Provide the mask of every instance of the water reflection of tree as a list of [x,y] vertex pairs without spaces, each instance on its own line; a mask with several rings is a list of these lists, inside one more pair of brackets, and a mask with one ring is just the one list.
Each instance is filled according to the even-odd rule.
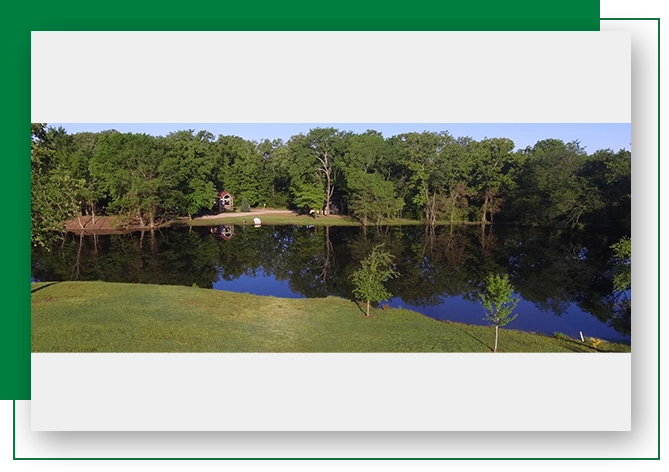
[[533,229],[529,234],[524,234],[517,230],[510,230],[505,239],[509,261],[509,268],[515,285],[525,300],[533,302],[540,308],[558,315],[563,314],[571,303],[575,303],[582,311],[590,313],[598,319],[614,327],[619,334],[630,335],[630,329],[625,317],[615,313],[611,264],[610,238],[605,234],[556,230],[543,230]]
[[[62,243],[62,249],[49,251],[33,249],[32,266],[33,277],[40,280],[100,280],[114,282],[185,285],[196,284],[203,287],[210,287],[217,278],[217,249],[215,244],[211,244],[197,234],[184,231],[171,231],[166,234],[155,232],[149,245],[144,244],[141,233],[100,236],[95,237],[67,234]],[[75,267],[78,272],[78,277],[72,272]]]
[[630,335],[631,333],[631,300],[627,299],[621,302],[613,297],[614,299],[611,303],[612,309],[611,316],[602,318],[599,316],[596,317],[601,321],[606,322],[611,326],[619,333]]
[[479,242],[480,240],[482,254],[485,256],[489,256],[493,254],[497,248],[498,240],[497,236],[494,230],[494,225],[481,225],[480,229]]
[[441,243],[437,249],[439,253],[443,254],[446,262],[448,263],[449,267],[455,268],[457,271],[461,271],[461,266],[468,257],[467,244],[464,231],[454,231],[454,229],[451,225],[448,232],[444,237],[440,239],[440,243]]
[[288,234],[279,227],[274,230],[270,227],[260,228],[250,228],[244,227],[235,231],[235,238],[228,240],[218,240],[209,235],[203,237],[212,241],[217,248],[218,258],[216,262],[220,269],[220,277],[224,280],[234,280],[243,275],[254,277],[258,274],[271,274],[277,258],[283,250],[287,250],[293,243],[292,235]]
[[31,264],[33,278],[46,281],[79,280],[97,280],[86,276],[90,273],[100,273],[99,260],[95,253],[95,249],[90,251],[88,238],[69,233],[63,235],[62,239],[50,241],[50,248],[33,248]]
[[525,300],[533,302],[543,311],[550,311],[557,315],[563,314],[572,300],[571,293],[574,287],[572,277],[573,259],[571,255],[573,242],[562,238],[559,232],[541,232],[531,228],[529,237],[522,238],[513,231],[509,234],[506,242],[509,264],[509,268],[514,284]]
[[154,233],[149,245],[140,233],[97,237],[70,235],[50,252],[35,249],[33,253],[33,277],[42,280],[100,280],[123,282],[210,286],[220,278],[233,281],[243,275],[268,275],[287,282],[293,292],[309,297],[340,296],[352,299],[351,275],[375,245],[381,244],[394,256],[395,268],[402,276],[388,281],[388,289],[408,304],[418,306],[439,305],[444,297],[459,296],[474,300],[480,283],[488,273],[508,273],[521,296],[544,310],[560,315],[573,303],[623,334],[630,334],[631,311],[615,300],[611,270],[611,242],[619,239],[604,234],[534,228],[487,227],[484,233],[477,227],[437,227],[430,231],[428,242],[423,227],[389,227],[364,231],[359,228],[317,228],[278,226],[257,228],[237,228],[234,239],[226,240],[215,239],[207,230],[172,229]]
[[325,225],[324,230],[324,260],[322,266],[321,272],[319,277],[323,286],[323,290],[326,294],[329,280],[328,276],[331,268],[332,260],[333,247],[332,242],[330,236],[330,227]]
[[329,235],[321,228],[316,228],[312,231],[297,231],[295,239],[286,254],[286,258],[283,262],[281,275],[287,279],[290,289],[307,297],[325,297],[329,295],[328,284],[332,275],[332,266],[330,261],[331,253],[331,247],[328,241]]

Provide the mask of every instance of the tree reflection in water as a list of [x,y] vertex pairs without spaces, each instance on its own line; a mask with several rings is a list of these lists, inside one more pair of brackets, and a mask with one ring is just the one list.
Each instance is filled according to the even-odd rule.
[[[325,297],[331,295],[352,299],[351,275],[375,245],[383,243],[385,249],[393,254],[400,277],[387,282],[388,289],[410,307],[438,307],[450,299],[476,300],[477,287],[488,273],[507,273],[523,300],[558,317],[577,307],[587,317],[594,317],[624,338],[631,334],[631,311],[618,303],[613,288],[611,244],[622,235],[596,232],[497,226],[489,225],[483,228],[440,226],[433,228],[406,226],[376,228],[283,226],[163,229],[149,233],[150,244],[145,244],[145,232],[114,235],[67,234],[62,242],[55,241],[49,250],[33,249],[32,278],[46,281],[79,280],[181,285],[211,288],[217,281],[231,281],[244,277],[257,277],[254,293],[263,294],[263,280],[270,278],[287,283],[293,293],[307,297]],[[483,318],[480,310],[472,319]]]

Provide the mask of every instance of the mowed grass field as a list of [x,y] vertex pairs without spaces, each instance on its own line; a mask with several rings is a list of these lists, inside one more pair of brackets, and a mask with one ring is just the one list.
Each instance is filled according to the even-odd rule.
[[[32,283],[32,352],[491,352],[494,341],[494,328],[437,321],[412,311],[401,309],[373,309],[371,318],[365,318],[362,309],[354,301],[333,297],[318,299],[287,299],[188,287],[94,282]],[[501,328],[499,352],[630,352],[630,346],[602,342],[596,349],[580,340],[564,339]]]
[[[186,220],[177,222],[176,224],[186,224],[190,226],[207,226],[232,224],[237,225],[254,225],[253,220],[256,216],[261,219],[262,225],[274,225],[323,226],[361,226],[360,221],[349,217],[340,215],[322,216],[315,218],[308,215],[298,215],[296,214],[284,215],[245,213],[237,214],[231,213],[219,218],[214,217],[202,218],[198,218],[188,221]],[[417,220],[399,219],[382,219],[382,226],[419,225],[425,223]],[[370,221],[369,226],[375,226]]]

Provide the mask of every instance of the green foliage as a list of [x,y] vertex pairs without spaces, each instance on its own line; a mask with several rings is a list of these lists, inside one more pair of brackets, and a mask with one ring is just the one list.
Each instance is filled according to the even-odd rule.
[[278,192],[268,198],[264,203],[267,208],[272,208],[283,209],[288,207],[289,202],[288,195]]
[[349,199],[349,208],[357,218],[361,221],[363,225],[367,224],[368,218],[378,225],[383,217],[392,218],[398,216],[404,205],[404,201],[394,196],[394,188],[392,182],[386,181],[378,174],[363,174],[351,187],[351,195]]
[[557,224],[569,226],[582,226],[584,220],[590,219],[604,208],[607,196],[604,180],[605,166],[601,165],[602,154],[588,155],[577,140],[567,143],[554,139],[540,141],[532,148],[528,148],[523,152],[527,161],[520,178],[515,202],[517,210],[539,224]]
[[514,188],[515,184],[514,176],[518,166],[518,156],[512,152],[514,145],[512,140],[505,138],[493,138],[483,140],[475,147],[476,151],[473,172],[473,178],[470,186],[477,196],[481,206],[481,222],[486,223],[489,214],[491,222],[495,215],[501,209],[505,193]]
[[56,158],[56,151],[51,130],[46,128],[46,124],[31,124],[31,244],[47,248],[54,230],[62,230],[64,221],[74,218],[78,214],[85,190],[85,181],[74,177],[71,171]]
[[495,326],[504,326],[515,319],[517,315],[511,315],[517,305],[519,298],[513,296],[513,287],[507,274],[501,275],[491,274],[486,277],[484,285],[479,295],[480,300],[486,312],[485,320],[489,321]]
[[242,212],[250,212],[251,209],[247,198],[245,197],[247,196],[242,196],[242,198],[240,208]]
[[334,128],[313,128],[306,135],[300,134],[291,138],[287,145],[288,158],[290,162],[288,166],[288,172],[291,181],[290,190],[293,205],[301,209],[323,209],[325,215],[329,215],[332,196],[334,192],[337,178],[336,171],[343,156],[347,145],[348,134]]
[[374,247],[369,256],[362,261],[361,268],[354,272],[351,277],[355,287],[353,292],[359,299],[367,302],[367,309],[366,316],[369,317],[370,305],[371,301],[377,302],[392,297],[392,294],[384,287],[384,282],[399,275],[391,266],[393,261],[393,257],[391,253],[382,250],[383,243]]
[[394,143],[402,159],[404,170],[407,176],[406,188],[411,204],[415,205],[418,212],[423,214],[426,220],[431,223],[436,222],[436,213],[430,203],[430,196],[435,194],[442,183],[443,174],[441,166],[444,162],[444,155],[440,151],[444,146],[446,142],[452,139],[447,133],[437,134],[439,133],[422,132],[424,133],[407,133],[400,135]]
[[[488,223],[493,221],[556,226],[579,226],[598,223],[629,229],[631,193],[631,154],[627,151],[599,150],[589,156],[579,143],[548,139],[517,152],[511,139],[493,138],[477,141],[467,137],[454,138],[447,132],[411,132],[385,138],[375,130],[355,134],[333,128],[315,128],[286,141],[265,139],[258,143],[235,136],[214,136],[207,131],[183,130],[160,137],[112,131],[68,135],[63,128],[51,129],[44,124],[33,124],[31,145],[34,183],[48,193],[33,198],[60,210],[38,215],[33,223],[37,233],[53,224],[40,221],[76,214],[120,214],[152,223],[210,210],[217,191],[226,190],[239,198],[245,195],[250,206],[293,207],[304,211],[333,209],[347,213],[366,224],[400,217],[418,219],[435,226],[439,221]],[[68,192],[59,193],[55,185],[68,185]]]
[[514,320],[518,315],[511,315],[519,302],[519,298],[513,295],[514,289],[507,274],[502,275],[490,274],[486,278],[483,286],[479,294],[479,298],[483,306],[486,313],[484,320],[489,322],[496,328],[495,345],[493,351],[496,352],[498,343],[498,328],[506,325]]
[[318,184],[301,183],[303,184],[296,184],[292,185],[290,190],[293,204],[299,209],[307,212],[312,209],[317,210],[321,210],[325,196],[324,188]]
[[365,226],[370,218],[374,223],[379,224],[382,218],[393,218],[399,216],[404,206],[404,200],[395,196],[395,186],[392,181],[384,177],[381,173],[383,162],[388,152],[388,146],[384,140],[382,134],[369,130],[363,134],[351,136],[346,153],[339,162],[339,167],[343,174],[344,180],[343,185],[346,189],[348,194],[348,208]]
[[91,160],[90,166],[91,174],[100,182],[102,187],[111,198],[108,207],[113,211],[136,215],[143,226],[147,217],[149,225],[154,226],[157,215],[164,207],[164,195],[170,187],[170,180],[167,176],[162,165],[165,153],[163,143],[146,134],[120,133],[111,133],[100,137],[96,151]]
[[269,191],[263,170],[263,157],[258,150],[254,143],[239,137],[227,137],[226,139],[221,138],[221,146],[227,154],[228,166],[226,180],[226,190],[235,195],[244,195],[251,206],[257,206],[259,202],[267,197]]
[[74,218],[79,214],[84,185],[82,180],[73,178],[65,169],[56,168],[46,175],[35,175],[31,183],[31,190],[32,240],[33,244],[44,246],[50,235],[50,231],[64,229],[63,223],[67,220]]
[[179,215],[192,215],[211,208],[216,195],[216,188],[213,181],[214,160],[211,145],[212,136],[208,133],[202,132],[195,134],[193,129],[168,134],[162,141],[165,148],[165,157],[161,164],[160,170],[163,175],[164,185],[161,191],[161,206],[169,212]]
[[616,260],[614,267],[614,288],[616,291],[623,292],[631,289],[631,238],[627,237],[623,237],[621,240],[611,246],[614,251],[614,255]]

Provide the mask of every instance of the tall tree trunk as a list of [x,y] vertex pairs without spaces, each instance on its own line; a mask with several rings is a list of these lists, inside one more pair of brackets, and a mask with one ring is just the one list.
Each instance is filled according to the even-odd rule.
[[455,194],[455,189],[452,189],[450,193],[450,220],[451,228],[454,223],[454,215],[457,207],[458,199],[456,192]]
[[321,162],[322,166],[320,169],[325,174],[326,178],[326,198],[325,205],[323,211],[324,216],[329,216],[330,212],[331,198],[334,190],[332,186],[331,178],[332,168],[329,162],[328,152],[325,150],[322,157],[318,156],[318,160]]
[[482,208],[482,213],[481,224],[484,225],[487,223],[487,218],[486,218],[488,210],[489,202],[489,195],[486,194],[484,198],[484,202]]
[[137,212],[141,227],[144,227],[145,225],[145,224],[141,211],[140,207],[139,209],[138,207]]
[[152,231],[155,226],[155,207],[152,203],[152,205],[150,205],[149,214],[149,223],[151,230],[152,228]]
[[331,184],[330,173],[328,170],[326,173],[327,184],[326,191],[326,200],[325,204],[324,213],[325,216],[329,216],[330,214],[331,195]]
[[497,352],[498,338],[498,334],[499,326],[495,326],[495,343],[493,352]]
[[425,216],[426,224],[429,224],[431,218],[430,213],[430,202],[428,186],[424,184],[424,188],[423,190],[425,198]]
[[370,317],[370,302],[368,299],[367,304],[367,306],[366,317]]

